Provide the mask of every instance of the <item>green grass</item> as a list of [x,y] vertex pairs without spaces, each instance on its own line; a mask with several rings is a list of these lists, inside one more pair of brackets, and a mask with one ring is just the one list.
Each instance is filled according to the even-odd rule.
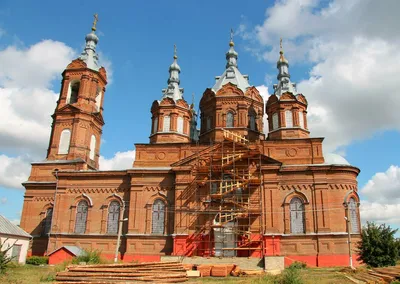
[[0,283],[25,284],[46,283],[43,280],[51,281],[53,281],[55,276],[56,266],[44,266],[26,265],[22,266],[16,265],[10,265],[6,271],[5,275],[0,275]]

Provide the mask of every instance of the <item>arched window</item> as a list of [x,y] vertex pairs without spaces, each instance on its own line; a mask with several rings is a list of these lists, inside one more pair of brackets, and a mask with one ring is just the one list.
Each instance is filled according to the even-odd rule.
[[348,205],[349,214],[351,229],[351,233],[359,233],[359,226],[357,214],[357,203],[355,199],[354,198],[350,198]]
[[231,112],[227,112],[226,121],[226,127],[233,127],[234,125],[234,114]]
[[109,206],[108,214],[107,233],[110,234],[117,234],[118,230],[118,226],[120,213],[120,203],[117,201],[112,201]]
[[274,113],[272,116],[272,129],[274,130],[279,128],[279,124],[278,113]]
[[179,133],[183,133],[184,120],[183,117],[178,117],[177,120],[177,132]]
[[164,234],[165,213],[165,203],[160,199],[156,199],[153,204],[152,207],[152,234]]
[[286,127],[290,128],[293,127],[293,117],[292,112],[291,110],[287,110],[286,112],[285,110],[285,117]]
[[91,160],[94,160],[95,158],[95,153],[96,143],[96,139],[95,135],[93,135],[91,136],[90,147],[90,155],[89,155]]
[[250,114],[249,119],[250,129],[252,130],[256,130],[256,121],[255,116],[254,114]]
[[87,217],[88,213],[88,205],[87,201],[83,200],[81,200],[78,204],[76,213],[75,228],[74,232],[77,234],[84,234],[86,230]]
[[157,133],[158,131],[158,117],[156,117],[155,119],[154,117],[153,129],[153,133]]
[[80,82],[78,81],[72,81],[69,85],[69,87],[67,97],[67,104],[72,104],[77,102],[78,101],[78,97],[80,85]]
[[304,115],[302,111],[300,111],[298,112],[299,120],[299,126],[302,128],[304,128]]
[[44,225],[43,234],[46,235],[50,232],[51,224],[52,220],[53,208],[51,207],[46,210],[46,215],[44,221]]
[[68,154],[69,150],[70,140],[71,133],[69,129],[65,129],[61,132],[59,144],[58,154]]
[[97,95],[95,100],[96,106],[97,111],[100,111],[101,105],[102,96],[102,92],[100,88],[98,88]]
[[164,116],[163,127],[163,132],[169,132],[170,130],[170,116]]
[[294,197],[290,202],[290,213],[291,233],[294,234],[298,234],[305,233],[304,218],[305,220],[304,206],[303,202],[300,198],[296,197]]
[[211,128],[211,117],[207,117],[206,120],[206,130],[210,130]]

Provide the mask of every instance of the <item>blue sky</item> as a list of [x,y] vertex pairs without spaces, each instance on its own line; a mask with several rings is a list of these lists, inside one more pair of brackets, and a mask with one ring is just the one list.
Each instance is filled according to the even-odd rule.
[[[255,1],[122,1],[117,6],[109,1],[70,1],[66,3],[55,1],[7,1],[0,2],[0,105],[7,107],[0,124],[0,183],[0,213],[17,222],[22,206],[24,190],[20,185],[29,175],[29,161],[45,159],[52,112],[55,107],[55,99],[59,91],[62,71],[71,59],[76,58],[83,48],[85,35],[90,31],[94,12],[99,14],[98,28],[100,60],[107,67],[111,80],[105,95],[104,108],[105,125],[101,150],[103,168],[126,168],[131,164],[134,153],[134,143],[147,143],[150,130],[150,108],[153,101],[161,97],[161,90],[167,86],[168,68],[172,61],[174,43],[178,49],[178,62],[181,67],[181,85],[185,90],[184,97],[190,102],[194,92],[196,106],[205,89],[213,85],[214,77],[223,74],[231,27],[235,30],[235,48],[239,55],[239,68],[243,74],[248,74],[252,85],[259,86],[266,97],[276,79],[276,61],[278,57],[279,37],[283,37],[285,54],[290,63],[291,80],[298,83],[298,91],[303,93],[310,103],[309,116],[311,135],[326,137],[325,151],[339,153],[361,170],[358,180],[362,199],[362,214],[364,219],[386,222],[395,227],[400,227],[400,161],[399,143],[400,139],[400,96],[397,85],[400,40],[397,30],[399,26],[395,13],[397,1],[387,1],[385,7],[374,6],[374,1],[355,0],[350,4],[345,0],[322,1],[313,0]],[[26,132],[35,137],[33,142],[26,138]],[[22,110],[33,106],[32,112]],[[29,106],[20,106],[21,100]]]

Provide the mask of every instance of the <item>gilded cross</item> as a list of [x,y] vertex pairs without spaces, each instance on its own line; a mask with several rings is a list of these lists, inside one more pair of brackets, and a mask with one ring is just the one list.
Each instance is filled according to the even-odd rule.
[[282,44],[282,38],[280,38],[280,50],[283,51]]
[[234,33],[232,28],[231,27],[230,34],[230,41],[233,42],[233,33]]
[[98,20],[98,14],[96,14],[98,13],[94,14],[94,20],[92,28],[93,31],[96,31],[96,27]]

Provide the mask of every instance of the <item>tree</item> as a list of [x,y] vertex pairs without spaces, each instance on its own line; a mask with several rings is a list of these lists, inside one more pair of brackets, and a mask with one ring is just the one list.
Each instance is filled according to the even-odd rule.
[[13,245],[9,245],[8,247],[3,249],[3,245],[7,242],[8,238],[1,242],[1,238],[0,241],[0,274],[4,273],[7,267],[7,264],[12,261],[12,257],[8,257],[7,253],[13,247],[15,243]]
[[399,251],[399,246],[397,241],[394,236],[398,229],[392,229],[391,227],[384,224],[378,225],[373,222],[367,222],[366,226],[363,227],[361,235],[361,240],[358,245],[359,255],[358,260],[364,262],[364,263],[373,267],[392,266],[396,264],[396,260],[398,259]]

